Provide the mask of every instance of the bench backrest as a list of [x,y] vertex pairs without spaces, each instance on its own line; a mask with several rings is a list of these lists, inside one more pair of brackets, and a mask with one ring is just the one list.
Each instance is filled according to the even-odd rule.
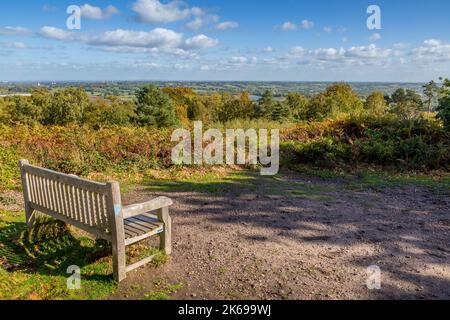
[[100,183],[81,178],[76,176],[59,173],[54,171],[30,165],[25,161],[21,161],[21,170],[25,201],[31,209],[38,211],[75,226],[83,230],[94,234],[109,241],[112,223],[114,219],[114,203],[110,200],[113,196],[112,183]]

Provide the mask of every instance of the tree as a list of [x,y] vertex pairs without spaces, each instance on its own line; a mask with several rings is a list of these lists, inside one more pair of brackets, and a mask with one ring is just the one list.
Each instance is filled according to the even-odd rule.
[[437,113],[438,111],[438,116],[444,123],[445,127],[449,130],[450,130],[450,80],[446,78],[443,82],[443,85],[440,91],[441,95],[441,97],[439,100],[438,106],[436,109]]
[[9,118],[12,122],[17,123],[21,123],[30,125],[38,123],[41,119],[42,115],[42,109],[33,104],[31,97],[15,96],[5,100],[10,102],[10,106],[7,111],[9,114]]
[[427,101],[428,111],[430,112],[434,111],[432,109],[434,99],[435,99],[439,91],[439,87],[438,86],[434,81],[430,81],[430,82],[423,86],[423,92],[426,97],[427,97]]
[[43,123],[50,125],[66,125],[76,123],[81,123],[83,119],[85,110],[89,104],[89,97],[83,89],[79,88],[67,88],[56,92],[53,95],[51,103],[44,111]]
[[51,106],[53,98],[53,96],[51,92],[46,88],[37,88],[32,91],[31,99],[34,105],[41,109],[43,114],[44,113],[45,113],[47,109]]
[[204,97],[203,100],[205,107],[208,111],[208,115],[209,121],[214,122],[221,122],[222,120],[226,121],[226,120],[224,112],[225,108],[224,109],[223,95],[216,93],[215,94],[209,95]]
[[384,114],[387,112],[388,106],[384,94],[381,92],[372,92],[367,98],[365,102],[364,107],[366,111],[367,112],[372,115],[379,116]]
[[179,119],[177,118],[174,106],[169,96],[154,85],[148,85],[143,87],[136,92],[136,121],[139,125],[144,126],[167,127],[175,126],[179,124]]
[[281,123],[282,122],[288,119],[290,115],[290,111],[287,105],[283,103],[276,101],[278,102],[275,102],[270,115],[271,120],[276,121]]
[[115,97],[108,97],[108,99],[97,99],[91,102],[85,110],[84,114],[83,123],[87,123],[95,127],[108,126],[126,126],[130,124],[135,115],[135,104],[131,101],[125,101]]
[[297,93],[288,93],[287,97],[286,98],[286,103],[287,107],[289,110],[289,117],[294,120],[298,121],[307,120],[308,108],[309,102],[307,97],[301,94]]
[[257,107],[256,110],[256,117],[259,118],[264,118],[269,119],[271,116],[272,111],[275,103],[274,101],[272,92],[270,90],[266,90],[258,101]]
[[206,121],[208,117],[207,110],[205,106],[201,100],[196,96],[191,97],[186,99],[187,109],[187,115],[189,120],[192,121]]
[[409,89],[406,90],[402,88],[398,88],[391,96],[392,106],[392,111],[400,117],[407,120],[410,120],[418,117],[423,107],[423,103],[421,97],[418,93],[413,90]]
[[363,104],[359,96],[355,93],[350,85],[345,83],[337,83],[328,87],[325,92],[317,94],[311,99],[308,112],[308,119],[322,120],[328,117],[336,117],[342,114],[359,114],[363,109]]
[[181,121],[181,123],[185,125],[189,125],[190,121],[188,114],[188,108],[187,99],[193,98],[199,96],[190,88],[181,87],[179,88],[166,88],[162,89],[164,93],[168,94],[172,101],[174,105],[177,118]]

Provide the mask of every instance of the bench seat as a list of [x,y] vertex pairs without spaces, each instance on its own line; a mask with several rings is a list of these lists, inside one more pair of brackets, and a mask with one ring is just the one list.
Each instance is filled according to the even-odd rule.
[[124,221],[125,241],[127,245],[140,241],[141,237],[145,238],[164,232],[164,223],[160,222],[156,216],[149,214],[143,214],[137,216],[126,219]]

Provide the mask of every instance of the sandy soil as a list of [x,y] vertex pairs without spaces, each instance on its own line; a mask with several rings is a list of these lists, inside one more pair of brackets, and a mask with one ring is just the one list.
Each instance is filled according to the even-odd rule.
[[[159,195],[167,195],[176,200],[171,212],[173,219],[173,256],[167,264],[157,269],[146,267],[132,272],[113,299],[141,298],[144,293],[154,290],[154,283],[184,284],[184,288],[173,295],[177,299],[450,299],[450,194],[445,192],[411,186],[385,188],[381,190],[348,190],[343,182],[288,176],[276,180],[259,178],[250,185],[241,183],[223,184],[214,193],[192,191],[170,193],[152,192],[144,185],[123,198],[125,203],[144,201]],[[367,267],[377,265],[381,270],[381,290],[369,290],[366,285]]]

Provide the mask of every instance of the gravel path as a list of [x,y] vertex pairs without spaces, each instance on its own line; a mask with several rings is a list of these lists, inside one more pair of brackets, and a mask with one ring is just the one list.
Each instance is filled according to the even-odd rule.
[[[154,289],[154,283],[183,283],[184,287],[172,296],[177,299],[427,299],[450,299],[450,197],[448,193],[410,186],[384,189],[378,192],[370,190],[349,190],[339,181],[312,181],[296,176],[288,176],[276,180],[254,177],[250,185],[241,181],[217,186],[215,192],[197,192],[194,184],[189,192],[156,193],[143,186],[124,197],[125,203],[144,201],[158,195],[168,195],[176,201],[172,211],[174,246],[173,255],[169,263],[155,270],[150,267],[140,269],[130,275],[113,298],[142,298],[142,294]],[[381,290],[369,290],[366,285],[367,267],[377,265],[381,270]]]

